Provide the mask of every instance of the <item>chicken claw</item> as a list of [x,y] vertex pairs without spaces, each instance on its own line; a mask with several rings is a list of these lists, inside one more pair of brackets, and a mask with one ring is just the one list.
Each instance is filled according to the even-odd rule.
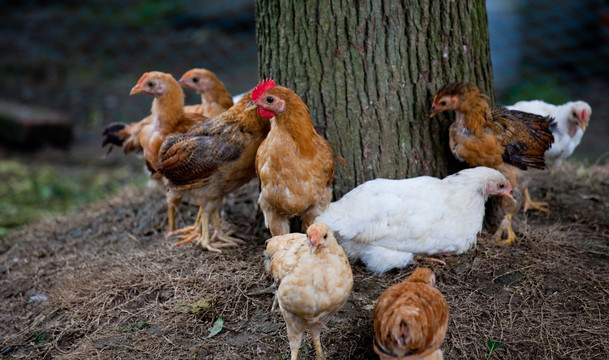
[[439,264],[444,266],[447,264],[442,260],[437,258],[419,255],[416,255],[414,258],[419,261],[427,261],[427,262]]
[[524,197],[525,199],[524,203],[523,210],[525,213],[529,210],[535,210],[547,213],[548,211],[548,203],[546,202],[538,202],[532,201],[529,194],[528,189],[524,189]]
[[246,242],[240,239],[230,236],[232,231],[227,232],[223,232],[221,220],[218,210],[212,213],[212,218],[214,229],[214,233],[211,238],[211,241],[217,239],[223,242],[222,246],[237,246],[245,244]]

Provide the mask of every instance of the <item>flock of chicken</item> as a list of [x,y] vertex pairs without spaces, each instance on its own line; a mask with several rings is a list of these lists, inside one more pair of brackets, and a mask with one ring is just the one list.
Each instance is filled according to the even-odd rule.
[[[456,118],[450,129],[450,147],[455,157],[472,167],[441,179],[425,176],[400,180],[376,179],[363,183],[335,202],[331,202],[335,157],[329,143],[315,131],[306,105],[296,93],[269,80],[263,81],[235,102],[222,83],[211,71],[195,68],[185,73],[178,82],[170,73],[145,72],[130,92],[153,95],[151,115],[132,124],[112,123],[104,131],[102,145],[120,145],[125,153],[142,152],[151,179],[165,186],[168,217],[168,236],[178,240],[175,245],[191,242],[214,253],[244,242],[224,230],[219,210],[225,196],[257,176],[260,181],[259,204],[271,234],[264,254],[266,267],[277,285],[276,300],[285,319],[292,359],[296,359],[305,330],[310,329],[318,360],[324,357],[320,337],[323,326],[344,305],[353,286],[353,278],[349,259],[359,259],[374,273],[381,274],[393,268],[402,268],[414,261],[415,257],[447,253],[460,254],[474,247],[482,226],[486,199],[495,195],[505,213],[494,236],[497,241],[512,245],[516,239],[511,223],[512,216],[523,207],[546,211],[547,204],[531,202],[527,192],[524,170],[531,168],[543,169],[546,163],[559,163],[571,154],[580,141],[591,115],[591,107],[582,100],[557,106],[538,101],[518,103],[508,108],[491,108],[485,95],[476,87],[461,83],[448,84],[438,91],[432,103],[430,117],[444,111],[455,110]],[[374,349],[381,359],[442,359],[441,347],[448,325],[448,304],[435,286],[435,277],[431,269],[419,267],[406,280],[387,289],[378,300],[374,309]],[[175,212],[183,199],[200,207],[194,226],[175,230]],[[185,106],[183,87],[201,93],[201,105]],[[299,216],[306,234],[290,232],[289,220]],[[210,216],[214,232],[210,233]]]

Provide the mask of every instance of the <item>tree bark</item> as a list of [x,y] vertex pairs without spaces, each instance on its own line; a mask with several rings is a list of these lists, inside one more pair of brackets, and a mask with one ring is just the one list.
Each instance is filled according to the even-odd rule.
[[448,130],[453,114],[428,119],[428,112],[435,92],[447,82],[460,81],[476,84],[488,94],[492,95],[492,76],[485,0],[462,1],[418,0],[387,1],[367,0],[257,0],[256,5],[257,33],[260,78],[273,78],[278,84],[291,88],[300,95],[309,107],[314,124],[329,141],[335,152],[346,160],[347,165],[336,164],[335,195],[339,197],[363,181],[375,178],[401,178],[427,174],[442,177],[460,167],[448,149]]

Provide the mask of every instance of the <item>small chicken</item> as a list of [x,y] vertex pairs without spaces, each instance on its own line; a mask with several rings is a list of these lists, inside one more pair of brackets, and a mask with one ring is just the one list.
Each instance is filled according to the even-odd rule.
[[340,244],[351,259],[361,259],[371,272],[381,274],[393,268],[402,268],[412,262],[415,254],[425,254],[430,255],[444,253],[460,254],[475,246],[477,239],[477,234],[481,231],[486,199],[492,195],[504,196],[512,199],[512,189],[508,180],[499,171],[485,167],[478,167],[460,171],[443,179],[426,176],[399,180],[381,179],[370,180],[358,186],[330,205],[315,221],[328,224],[334,231]]
[[[458,160],[467,162],[471,166],[486,166],[499,170],[508,178],[513,189],[520,191],[522,187],[524,193],[528,194],[522,170],[532,168],[545,169],[544,154],[554,141],[550,128],[551,118],[507,109],[503,107],[490,108],[487,97],[477,87],[461,83],[451,83],[439,90],[434,98],[430,112],[430,117],[443,111],[456,110],[456,117],[449,130],[449,139],[451,151]],[[518,204],[511,200],[501,204],[505,214],[494,236],[496,241],[512,244],[516,241],[516,236],[512,228],[512,218],[514,213],[519,210]],[[548,204],[534,203],[532,207],[542,210]]]
[[[239,245],[242,241],[223,232],[219,209],[225,196],[248,182],[256,176],[254,164],[257,149],[270,130],[269,120],[252,111],[245,112],[246,105],[251,101],[251,93],[247,93],[238,103],[219,115],[191,128],[188,132],[167,137],[159,152],[160,165],[158,171],[168,179],[169,193],[179,198],[187,193],[192,202],[199,206],[199,212],[194,226],[178,230],[169,236],[179,236],[180,240],[175,245],[193,241],[206,250],[220,252],[222,247]],[[215,233],[210,237],[209,224],[211,215]],[[211,242],[216,239],[220,241],[215,244]]]
[[583,101],[571,101],[561,105],[554,105],[538,100],[531,101],[520,101],[511,106],[507,106],[508,109],[521,111],[544,116],[549,116],[555,119],[550,125],[554,138],[554,142],[549,150],[545,151],[545,161],[547,165],[560,165],[562,161],[571,155],[580,143],[589,121],[592,111],[590,105]]
[[[158,173],[158,153],[162,143],[168,135],[175,133],[183,133],[195,124],[205,121],[207,118],[199,114],[184,112],[184,94],[182,88],[171,74],[154,71],[144,73],[131,91],[130,95],[144,93],[154,97],[151,110],[151,115],[137,123],[129,124],[113,123],[106,128],[103,134],[102,147],[107,144],[122,146],[125,153],[136,151],[142,149],[147,167],[151,173],[151,179],[162,181],[161,177]],[[168,230],[173,232],[175,220],[175,207],[180,203],[181,199],[168,194],[167,198],[168,214]]]
[[[213,72],[205,69],[191,69],[182,76],[178,83],[184,88],[195,90],[201,95],[202,103],[197,105],[190,105],[184,106],[184,113],[198,113],[208,118],[213,117],[225,111],[233,105],[232,98],[224,86]],[[148,134],[152,132],[153,116],[151,114],[138,122],[129,124],[119,123],[112,123],[104,130],[102,146],[109,145],[114,145],[121,146],[125,154],[143,151],[147,138],[144,134]],[[142,139],[139,135],[143,135]]]
[[420,267],[415,269],[413,273],[401,283],[389,287],[379,298],[373,310],[375,336],[373,346],[374,350],[379,356],[381,360],[401,359],[440,360],[444,358],[440,347],[443,343],[448,326],[449,307],[441,292],[435,288],[435,276],[432,269]]
[[185,107],[185,111],[199,113],[207,117],[213,117],[225,111],[229,108],[234,105],[232,97],[223,84],[214,73],[206,69],[200,68],[195,68],[184,73],[178,82],[183,88],[193,90],[201,95],[201,104],[195,105],[190,105]]
[[332,231],[327,225],[320,223],[313,223],[307,230],[307,234],[288,234],[274,237],[269,240],[265,254],[270,260],[267,264],[267,268],[279,286],[276,296],[287,327],[288,336],[292,360],[296,360],[305,330],[309,328],[314,343],[317,359],[324,359],[323,350],[320,339],[321,330],[332,316],[345,304],[353,285],[353,276],[349,262],[343,250],[337,242]]
[[289,218],[299,216],[305,230],[314,220],[330,203],[332,196],[332,185],[334,173],[334,158],[332,149],[326,139],[316,133],[312,123],[308,108],[299,96],[288,88],[275,86],[274,81],[269,80],[262,83],[262,87],[255,89],[248,109],[256,108],[260,116],[271,120],[271,129],[267,137],[262,143],[256,154],[256,170],[261,183],[261,190],[258,202],[264,215],[266,225],[273,236],[290,233]]

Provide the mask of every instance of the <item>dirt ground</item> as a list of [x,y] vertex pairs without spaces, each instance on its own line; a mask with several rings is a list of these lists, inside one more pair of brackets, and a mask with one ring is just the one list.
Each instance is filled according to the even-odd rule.
[[[87,207],[75,216],[42,220],[8,237],[0,255],[0,353],[8,358],[125,359],[284,359],[290,356],[285,326],[279,311],[271,311],[272,295],[250,295],[273,282],[264,270],[262,253],[267,236],[260,223],[255,204],[258,183],[253,182],[226,200],[223,211],[226,220],[248,244],[219,254],[205,252],[188,244],[174,249],[162,233],[166,221],[163,195],[159,190],[128,188],[104,202]],[[490,358],[503,359],[606,359],[609,352],[609,198],[609,166],[582,167],[571,162],[549,172],[534,172],[531,185],[533,197],[549,201],[551,213],[518,214],[515,227],[520,239],[512,248],[485,240],[484,232],[475,250],[460,256],[446,257],[446,266],[423,264],[436,270],[438,287],[447,299],[452,313],[444,346],[446,359],[483,359],[488,355],[487,340],[505,343]],[[321,337],[328,359],[374,359],[371,308],[384,289],[408,276],[415,266],[377,276],[368,272],[360,262],[352,263],[355,279],[354,288],[344,308],[331,319]],[[195,208],[182,206],[180,225],[194,221]],[[309,336],[303,344],[301,358],[315,358],[312,342]],[[223,318],[223,329],[213,337],[209,333],[217,319]]]
[[[262,253],[268,234],[262,226],[256,204],[257,186],[255,182],[227,198],[223,208],[224,219],[248,244],[216,255],[188,245],[174,248],[163,232],[166,220],[164,197],[160,190],[130,187],[100,203],[88,205],[75,215],[42,219],[4,238],[0,244],[0,356],[9,359],[289,359],[286,327],[279,311],[271,311],[272,295],[250,295],[273,282],[264,270]],[[591,125],[575,155],[594,165],[586,167],[571,162],[549,172],[532,173],[532,197],[549,201],[550,214],[519,214],[514,221],[520,241],[511,247],[488,242],[484,232],[476,248],[462,256],[445,258],[447,266],[420,264],[435,269],[438,285],[451,309],[449,327],[444,346],[446,359],[487,359],[487,340],[503,342],[490,359],[608,359],[609,347],[609,166],[606,162],[609,137],[609,105],[606,100],[609,84],[600,76],[573,84],[573,98],[584,98],[595,108]],[[225,8],[240,16],[207,15],[207,8],[220,8],[219,3],[202,1],[189,8],[190,18],[169,14],[156,22],[145,16],[147,2],[137,1],[125,8],[123,2],[98,0],[82,7],[76,3],[21,1],[0,14],[0,48],[5,56],[0,59],[0,97],[24,103],[43,105],[69,113],[74,119],[75,140],[69,153],[46,149],[44,156],[37,153],[16,154],[0,148],[0,159],[14,158],[27,163],[58,163],[75,168],[95,166],[99,171],[128,163],[133,172],[141,172],[142,164],[116,152],[104,160],[99,146],[101,129],[110,122],[140,120],[150,109],[150,98],[127,95],[142,72],[154,69],[178,75],[195,66],[213,69],[234,94],[246,90],[258,81],[252,3],[244,0]],[[386,288],[411,274],[414,266],[374,276],[358,262],[352,263],[356,282],[347,304],[330,321],[321,338],[328,359],[375,359],[372,347],[372,310],[374,302]],[[180,210],[179,226],[194,222],[196,208],[185,204]],[[303,343],[301,359],[314,359],[312,342],[309,336]],[[212,329],[219,317],[224,321],[220,332],[212,336]],[[194,103],[197,97],[190,93],[187,102]],[[103,12],[109,2],[114,12]]]

